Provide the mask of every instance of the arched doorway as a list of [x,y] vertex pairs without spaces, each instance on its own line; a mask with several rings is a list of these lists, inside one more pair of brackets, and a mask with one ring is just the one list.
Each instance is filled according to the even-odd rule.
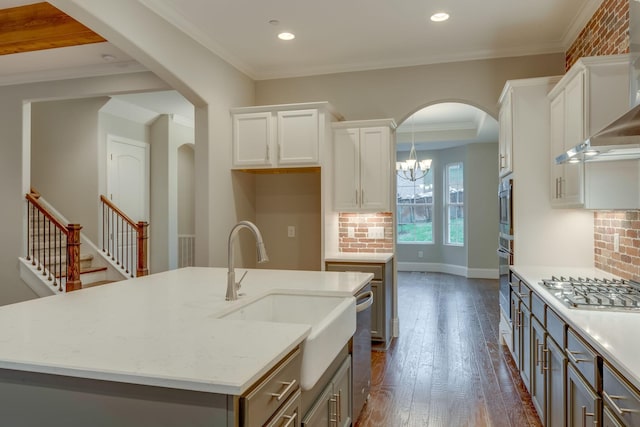
[[[429,105],[414,112],[399,125],[396,135],[397,176],[396,199],[397,226],[396,233],[396,254],[399,271],[431,271],[451,273],[468,277],[487,277],[497,273],[496,240],[498,232],[497,190],[498,122],[483,110],[463,102],[442,102]],[[406,165],[406,159],[418,166],[414,169]]]

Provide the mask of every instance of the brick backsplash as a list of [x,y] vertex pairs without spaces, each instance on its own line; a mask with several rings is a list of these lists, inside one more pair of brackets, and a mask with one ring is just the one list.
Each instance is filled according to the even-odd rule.
[[605,0],[597,10],[565,54],[565,65],[567,70],[581,57],[621,54],[629,52],[629,0]]
[[[627,279],[640,280],[640,211],[599,211],[594,214],[594,225],[595,267],[607,271]],[[614,251],[614,234],[619,234],[619,251]]]
[[[393,251],[393,220],[392,213],[388,212],[381,212],[372,214],[342,213],[339,214],[339,252],[364,253],[384,253]],[[368,238],[369,227],[384,227],[384,238]],[[353,237],[349,237],[350,227],[352,230]]]

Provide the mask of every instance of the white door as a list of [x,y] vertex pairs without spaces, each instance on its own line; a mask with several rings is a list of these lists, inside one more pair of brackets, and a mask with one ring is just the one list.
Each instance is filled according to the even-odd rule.
[[149,144],[109,134],[107,142],[107,197],[121,210],[134,221],[149,221]]

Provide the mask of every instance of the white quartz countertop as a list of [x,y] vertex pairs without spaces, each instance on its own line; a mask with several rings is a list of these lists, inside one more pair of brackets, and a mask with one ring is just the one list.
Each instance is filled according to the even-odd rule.
[[386,263],[394,257],[393,253],[355,253],[342,252],[338,253],[332,253],[325,257],[325,262],[348,262],[371,263]]
[[637,334],[640,329],[640,312],[603,311],[579,309],[570,309],[557,299],[545,288],[539,283],[544,279],[549,279],[552,275],[561,276],[611,278],[616,277],[611,274],[595,268],[570,268],[527,266],[513,266],[512,270],[516,273],[558,314],[607,360],[612,365],[618,370],[636,387],[640,390],[640,342],[637,338]]
[[[294,291],[351,296],[372,279],[369,273],[266,270],[250,270],[242,282],[241,297],[236,301],[225,301],[226,283],[226,269],[191,267],[0,307],[0,368],[10,369],[235,395],[240,395],[308,336],[310,329],[309,325],[218,319],[218,315],[244,303],[247,299],[274,291]],[[246,270],[237,268],[238,278]]]

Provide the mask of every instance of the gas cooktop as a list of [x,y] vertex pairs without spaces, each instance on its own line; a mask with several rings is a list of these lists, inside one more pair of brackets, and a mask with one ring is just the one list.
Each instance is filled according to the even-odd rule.
[[600,310],[640,311],[640,283],[628,280],[621,279],[557,277],[553,275],[551,279],[543,279],[541,284],[558,299],[570,308]]

